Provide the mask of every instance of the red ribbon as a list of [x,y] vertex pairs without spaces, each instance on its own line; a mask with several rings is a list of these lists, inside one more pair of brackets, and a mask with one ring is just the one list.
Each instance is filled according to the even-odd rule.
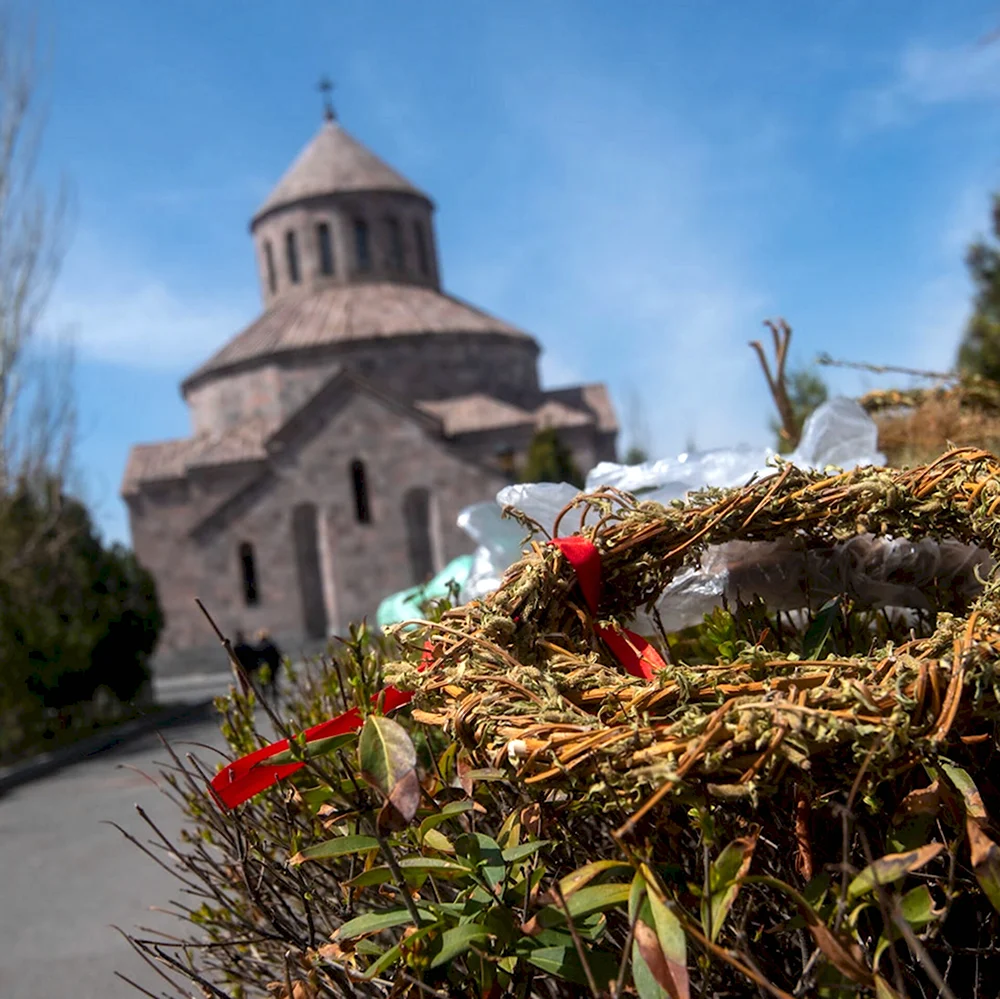
[[[656,671],[665,668],[666,664],[655,648],[638,634],[625,629],[595,624],[595,631],[628,673],[646,680],[652,680]],[[560,549],[576,572],[579,585],[585,601],[592,615],[597,614],[601,590],[601,563],[599,553],[593,543],[579,534],[566,537],[553,539],[551,543]]]
[[[304,767],[302,762],[267,764],[268,759],[290,748],[289,739],[283,739],[243,756],[225,767],[209,782],[215,797],[225,808],[232,809]],[[628,630],[595,624],[595,631],[629,674],[648,680],[666,665],[656,650],[643,638]],[[593,543],[579,535],[554,539],[551,543],[560,549],[575,570],[581,591],[591,614],[596,615],[601,593],[601,565],[599,553]],[[364,722],[358,707],[353,709],[306,730],[304,734],[307,743],[358,730]],[[413,692],[404,692],[390,686],[373,698],[373,703],[382,698],[382,711],[388,713],[413,699]],[[432,648],[428,642],[424,649],[420,672],[434,664]]]

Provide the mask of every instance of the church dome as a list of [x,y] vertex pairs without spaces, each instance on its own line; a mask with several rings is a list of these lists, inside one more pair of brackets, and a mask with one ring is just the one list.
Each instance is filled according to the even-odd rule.
[[256,249],[261,293],[266,309],[292,298],[338,286],[394,283],[440,289],[440,277],[433,218],[434,206],[431,199],[342,128],[330,112],[313,139],[303,149],[253,217],[250,227]]
[[431,199],[342,128],[328,108],[327,117],[251,219],[264,312],[185,379],[181,387],[198,432],[215,432],[256,414],[261,399],[283,414],[300,401],[331,366],[343,366],[360,373],[399,398],[412,401],[482,393],[516,404],[533,404],[539,396],[536,341],[527,333],[442,291]]
[[383,161],[352,136],[334,119],[328,118],[314,137],[301,152],[254,215],[252,226],[272,212],[290,205],[338,194],[375,191],[396,192],[418,196],[429,203],[430,199],[397,171]]

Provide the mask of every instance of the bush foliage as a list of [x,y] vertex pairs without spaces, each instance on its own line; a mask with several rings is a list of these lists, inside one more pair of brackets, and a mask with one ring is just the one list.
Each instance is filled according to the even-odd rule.
[[[407,709],[385,718],[371,705],[387,659],[412,654],[360,628],[316,670],[292,677],[294,692],[285,711],[297,732],[357,704],[367,715],[362,731],[307,746],[300,741],[280,758],[305,761],[299,773],[232,812],[221,811],[206,787],[212,772],[190,758],[165,771],[165,787],[190,820],[180,845],[170,844],[188,891],[187,935],[131,939],[138,950],[209,996],[314,999],[319,996],[476,997],[638,996],[642,999],[754,996],[937,996],[935,976],[946,975],[955,996],[1000,983],[991,890],[1000,882],[1000,865],[971,867],[963,850],[967,811],[984,808],[968,771],[955,764],[928,764],[928,771],[886,776],[873,793],[862,765],[826,798],[809,800],[793,780],[768,802],[688,795],[623,838],[614,831],[629,817],[595,787],[600,803],[559,791],[539,792],[513,777],[512,759],[483,767],[463,741],[415,721]],[[758,605],[718,611],[684,641],[688,661],[710,663],[756,652],[764,629],[770,646],[781,633],[795,652],[819,656],[836,639],[827,610],[804,622],[799,633],[768,626]],[[224,736],[237,756],[260,747],[255,696],[220,699]],[[842,640],[868,644],[873,618],[841,606]]]
[[22,488],[0,504],[0,658],[4,668],[0,675],[0,756],[15,756],[35,749],[47,730],[51,739],[56,716],[65,719],[73,706],[91,701],[101,687],[123,704],[143,695],[149,680],[148,662],[163,622],[154,583],[129,550],[117,544],[105,548],[95,531],[85,506],[55,488],[43,493]]
[[555,483],[566,482],[582,488],[584,481],[584,477],[576,463],[571,450],[563,441],[555,428],[548,427],[538,430],[530,444],[523,467],[518,476],[522,482],[546,482]]

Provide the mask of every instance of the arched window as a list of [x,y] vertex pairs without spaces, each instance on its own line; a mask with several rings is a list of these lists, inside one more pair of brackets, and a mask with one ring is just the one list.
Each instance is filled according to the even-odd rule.
[[415,220],[413,226],[414,236],[417,252],[418,265],[421,273],[426,276],[430,276],[430,257],[426,237],[426,233],[423,225],[420,220]]
[[265,262],[268,287],[271,294],[276,293],[277,283],[277,279],[273,251],[270,241],[264,241],[264,248]]
[[401,227],[398,218],[390,217],[385,220],[389,239],[389,259],[392,270],[398,273],[402,272],[404,268],[404,252]]
[[331,276],[334,272],[334,262],[330,228],[326,222],[321,222],[316,226],[317,245],[321,274]]
[[371,522],[371,517],[364,464],[359,460],[354,460],[351,465],[351,475],[353,484],[357,522],[366,524]]
[[298,284],[300,280],[299,263],[298,257],[296,236],[294,231],[288,231],[285,238],[286,246],[286,253],[288,272],[291,283]]
[[354,226],[355,244],[357,267],[359,271],[368,271],[371,267],[371,259],[369,239],[369,231],[367,223],[361,219],[355,219]]
[[411,577],[414,585],[423,584],[434,575],[434,560],[430,518],[430,492],[425,488],[413,488],[406,492],[403,499],[403,516],[406,529],[407,543],[411,567]]
[[255,561],[253,547],[250,543],[244,542],[239,545],[239,559],[241,568],[244,600],[246,607],[256,606],[259,602],[259,597]]

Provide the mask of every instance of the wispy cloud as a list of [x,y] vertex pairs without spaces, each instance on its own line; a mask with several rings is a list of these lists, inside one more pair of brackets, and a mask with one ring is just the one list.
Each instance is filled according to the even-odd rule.
[[57,284],[43,320],[44,331],[70,334],[80,360],[94,359],[142,368],[174,371],[199,362],[215,350],[253,317],[254,304],[243,295],[211,297],[185,293],[125,254],[108,252],[99,239],[87,234],[77,241]]
[[982,41],[939,47],[922,42],[910,42],[899,54],[890,79],[881,85],[858,92],[849,100],[843,125],[848,134],[855,135],[907,123],[925,109],[962,102],[1000,100],[1000,39],[990,38]]
[[[639,397],[651,449],[658,454],[679,453],[693,437],[701,448],[764,440],[769,403],[753,356],[746,344],[767,314],[768,297],[751,270],[754,225],[745,228],[750,243],[734,237],[730,219],[720,221],[720,201],[743,199],[726,189],[734,173],[721,170],[716,148],[659,109],[645,108],[637,97],[607,80],[585,79],[551,70],[560,87],[537,88],[532,98],[511,94],[512,119],[510,140],[531,147],[547,180],[524,210],[524,239],[503,256],[508,278],[504,289],[496,256],[489,277],[490,305],[531,327],[551,354],[542,371],[550,379],[567,375],[610,382],[624,423],[623,442],[630,437],[628,396]],[[741,164],[741,187],[779,182],[786,165],[781,159],[780,128],[749,124],[744,138],[734,134],[723,159]],[[764,142],[769,153],[765,160],[750,154]]]

